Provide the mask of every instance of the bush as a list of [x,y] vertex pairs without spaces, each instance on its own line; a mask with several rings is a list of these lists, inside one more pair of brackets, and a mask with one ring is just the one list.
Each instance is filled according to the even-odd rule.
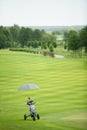
[[18,51],[31,53],[38,54],[40,52],[38,50],[30,48],[11,48],[8,50],[14,51]]

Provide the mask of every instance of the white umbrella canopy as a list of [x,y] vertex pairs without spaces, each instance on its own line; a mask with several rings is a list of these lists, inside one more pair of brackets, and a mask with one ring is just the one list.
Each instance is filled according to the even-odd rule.
[[26,84],[22,86],[18,89],[21,90],[31,89],[35,89],[39,88],[37,85],[33,84]]

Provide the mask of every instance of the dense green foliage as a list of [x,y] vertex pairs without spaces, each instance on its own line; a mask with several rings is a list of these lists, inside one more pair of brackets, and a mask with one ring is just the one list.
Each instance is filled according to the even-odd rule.
[[[44,50],[48,52],[59,52],[54,50],[59,50],[59,44],[61,44],[63,48],[67,50],[72,52],[72,54],[73,54],[79,53],[81,58],[82,56],[82,54],[85,49],[85,54],[87,54],[87,26],[78,31],[74,30],[64,30],[62,37],[63,37],[63,41],[57,41],[55,33],[50,34],[46,32],[42,29],[43,30],[36,29],[34,30],[28,27],[20,27],[17,25],[15,25],[11,27],[6,27],[0,26],[0,49],[9,48],[14,48],[14,50],[20,50],[20,48],[29,48],[27,52],[36,52],[36,49],[41,51],[38,51],[38,53],[43,51]],[[21,49],[22,51],[26,49]],[[18,49],[15,49],[16,48]],[[32,51],[33,50],[35,51]]]
[[74,50],[75,51],[79,49],[80,45],[80,40],[78,35],[76,31],[70,31],[68,37],[68,49],[70,50]]
[[5,28],[1,26],[0,27],[0,49],[5,48],[11,47],[12,46],[11,41],[12,39],[11,34],[9,30],[10,29]]
[[85,48],[85,53],[87,53],[87,26],[86,26],[83,28],[78,32],[77,32],[74,30],[68,31],[70,32],[65,32],[64,35],[65,43],[64,48],[70,50],[74,51],[75,54],[76,52],[76,51],[80,50],[81,54],[82,53],[82,49]]
[[11,27],[6,27],[0,26],[0,49],[11,47],[30,47],[37,48],[46,42],[46,43],[50,41],[54,41],[56,40],[55,36],[52,35],[47,33],[43,30],[39,30],[39,29],[32,30],[31,28],[25,27],[20,27],[16,25],[15,25]]
[[80,38],[82,47],[85,47],[85,51],[87,54],[87,26],[83,28],[80,32]]
[[[41,56],[43,55],[38,55],[27,53],[12,52],[3,50],[1,50],[0,53],[0,130],[45,130],[85,130],[87,129],[86,124],[87,126],[87,106],[86,102],[87,90],[87,60],[81,59],[59,59],[47,57]],[[39,114],[40,114],[41,118],[40,120],[36,120],[35,122],[30,118],[25,121],[23,120],[23,116],[26,112],[27,115],[29,111],[27,106],[26,104],[27,98],[30,96],[36,103],[36,109]],[[39,89],[33,90],[26,90],[22,91],[18,90],[19,87],[30,82],[39,86]]]

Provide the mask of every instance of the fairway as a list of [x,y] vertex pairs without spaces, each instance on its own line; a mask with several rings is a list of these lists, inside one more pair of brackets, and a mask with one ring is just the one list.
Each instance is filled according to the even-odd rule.
[[[65,59],[67,58],[62,59],[47,57],[37,54],[32,54],[20,52],[12,52],[7,50],[5,50],[0,51],[0,130],[54,130],[86,130],[87,118],[85,115],[87,115],[87,106],[86,102],[87,94],[87,60],[85,59]],[[28,97],[31,97],[36,103],[36,109],[37,111],[40,115],[40,120],[33,121],[30,117],[25,121],[24,122],[23,116],[26,112],[27,115],[29,112],[28,107],[26,103]],[[29,83],[30,84],[35,84],[39,87],[38,89],[28,90],[19,90],[19,87]]]

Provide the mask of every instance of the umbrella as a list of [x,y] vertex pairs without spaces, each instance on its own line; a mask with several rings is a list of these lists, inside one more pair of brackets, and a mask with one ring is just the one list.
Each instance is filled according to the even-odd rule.
[[39,87],[37,85],[33,84],[26,84],[22,86],[18,89],[20,90],[33,89],[37,89]]

